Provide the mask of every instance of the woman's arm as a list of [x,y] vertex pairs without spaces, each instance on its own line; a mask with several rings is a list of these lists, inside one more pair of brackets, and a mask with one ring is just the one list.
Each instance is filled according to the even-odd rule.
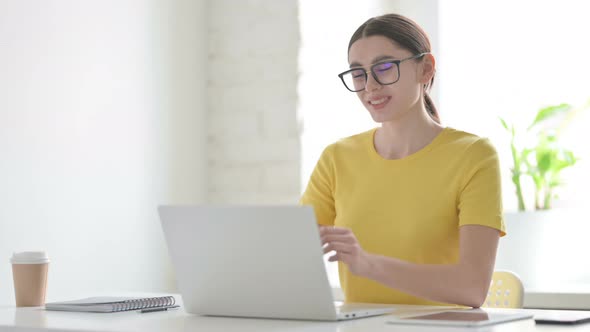
[[434,301],[476,307],[480,307],[485,300],[493,272],[500,232],[494,228],[477,225],[465,225],[460,227],[460,256],[458,264],[440,265],[418,264],[411,263],[394,258],[371,254],[364,251],[360,246],[356,238],[350,229],[338,227],[322,227],[320,231],[323,244],[327,244],[324,249],[325,253],[333,250],[337,253],[329,259],[333,261],[342,261],[350,270],[354,274],[374,280],[387,286],[418,297],[425,298]]

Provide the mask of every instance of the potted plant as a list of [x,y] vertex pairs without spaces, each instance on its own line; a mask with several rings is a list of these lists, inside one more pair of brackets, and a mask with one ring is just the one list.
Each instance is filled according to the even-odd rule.
[[[557,238],[563,237],[565,232],[576,228],[581,221],[576,211],[569,209],[551,209],[553,201],[557,196],[556,189],[564,184],[561,177],[563,171],[575,165],[578,159],[571,150],[564,146],[560,139],[561,135],[578,112],[590,107],[590,101],[585,105],[576,109],[567,103],[546,107],[539,110],[534,118],[528,126],[519,130],[515,126],[500,118],[501,123],[510,135],[510,146],[512,158],[511,178],[518,201],[518,212],[505,212],[504,215],[508,236],[502,239],[496,258],[496,268],[510,270],[520,275],[526,287],[533,287],[552,282],[544,260],[548,259],[552,261],[551,269],[567,260],[554,257],[558,251],[550,244]],[[572,242],[570,246],[575,246],[578,240],[568,235]],[[527,208],[526,203],[534,201],[534,207]],[[525,197],[530,193],[534,193],[534,197]]]
[[511,178],[514,185],[518,201],[518,211],[526,211],[526,206],[523,194],[522,183],[523,177],[527,176],[531,178],[534,185],[534,210],[546,210],[551,208],[553,199],[557,197],[555,189],[564,184],[561,178],[561,172],[565,169],[574,165],[578,161],[573,152],[561,145],[559,139],[561,134],[574,115],[580,109],[574,109],[569,103],[541,108],[534,119],[524,132],[527,136],[529,144],[523,147],[519,147],[517,141],[522,140],[526,137],[519,137],[517,130],[513,124],[508,124],[504,119],[500,118],[501,123],[511,136],[510,144],[512,159]]

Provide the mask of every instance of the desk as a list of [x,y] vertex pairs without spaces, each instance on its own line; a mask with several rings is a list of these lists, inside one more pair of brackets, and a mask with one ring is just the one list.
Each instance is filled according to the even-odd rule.
[[[523,306],[527,308],[571,310],[590,310],[590,285],[576,285],[560,284],[551,286],[551,285],[538,288],[525,289],[524,301]],[[337,300],[343,301],[344,295],[340,288],[332,288],[333,297]]]
[[95,332],[121,332],[126,331],[159,332],[177,332],[200,331],[230,332],[234,331],[247,332],[285,331],[294,332],[401,332],[443,331],[527,332],[540,331],[546,332],[585,331],[590,330],[590,324],[571,326],[536,325],[533,320],[516,321],[477,329],[473,328],[429,327],[394,325],[387,325],[388,315],[340,322],[319,322],[283,320],[207,317],[188,314],[181,308],[174,310],[141,314],[137,312],[102,313],[86,313],[47,311],[41,308],[19,308],[4,306],[0,308],[0,332],[11,331],[36,332],[44,331]]

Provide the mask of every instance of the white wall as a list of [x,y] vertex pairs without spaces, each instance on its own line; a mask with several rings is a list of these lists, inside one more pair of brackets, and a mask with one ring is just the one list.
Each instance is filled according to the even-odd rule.
[[13,303],[12,277],[8,260],[12,251],[46,249],[51,257],[48,300],[63,299],[83,293],[103,292],[169,290],[174,286],[156,211],[157,203],[202,202],[205,194],[204,132],[206,37],[205,5],[203,1],[177,0],[78,1],[74,0],[35,1],[31,0],[0,0],[0,303]]
[[300,134],[296,115],[298,70],[297,61],[299,42],[298,1],[294,0],[250,0],[246,1],[224,0],[209,1],[209,64],[207,129],[208,145],[208,200],[215,203],[262,204],[294,204],[298,203],[300,184]]

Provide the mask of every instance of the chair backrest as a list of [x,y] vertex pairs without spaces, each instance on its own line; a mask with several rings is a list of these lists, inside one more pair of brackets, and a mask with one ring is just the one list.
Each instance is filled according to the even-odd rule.
[[483,306],[486,307],[511,308],[522,308],[524,296],[524,287],[519,277],[515,273],[508,271],[495,271],[493,274],[491,283],[486,300]]

